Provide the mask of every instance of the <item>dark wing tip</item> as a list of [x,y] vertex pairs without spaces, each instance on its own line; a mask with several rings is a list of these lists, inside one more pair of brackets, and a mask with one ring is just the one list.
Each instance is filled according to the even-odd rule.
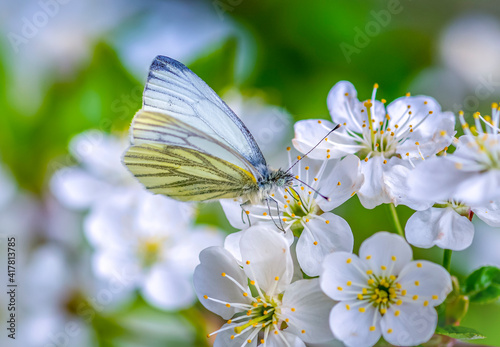
[[182,71],[183,70],[188,68],[185,65],[178,61],[172,58],[166,56],[158,55],[154,60],[151,65],[150,67],[150,71],[170,71],[175,70],[177,69]]

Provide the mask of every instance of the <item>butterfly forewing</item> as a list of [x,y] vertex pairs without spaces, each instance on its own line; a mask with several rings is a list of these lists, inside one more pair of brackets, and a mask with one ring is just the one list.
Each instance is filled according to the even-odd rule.
[[210,87],[195,74],[184,65],[168,57],[158,56],[151,66],[143,98],[143,109],[164,113],[191,126],[199,131],[224,144],[237,153],[258,170],[266,167],[266,162],[258,146],[253,137],[241,121]]

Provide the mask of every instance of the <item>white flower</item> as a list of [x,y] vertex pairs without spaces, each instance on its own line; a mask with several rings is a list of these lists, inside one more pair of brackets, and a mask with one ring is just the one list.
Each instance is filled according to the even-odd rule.
[[125,285],[130,293],[135,289],[139,289],[146,300],[152,305],[162,309],[172,310],[186,307],[192,304],[195,298],[191,283],[192,274],[198,262],[199,252],[207,246],[222,245],[222,236],[217,232],[199,227],[195,229],[191,226],[193,210],[191,205],[175,201],[159,195],[152,195],[144,191],[142,194],[131,192],[113,196],[97,204],[86,219],[84,229],[86,236],[95,250],[93,261],[94,273],[103,278],[112,278],[120,274],[124,279]]
[[242,264],[222,247],[212,247],[205,250],[200,254],[200,265],[196,268],[194,276],[194,286],[199,299],[205,307],[228,321],[222,328],[208,335],[217,334],[214,346],[255,346],[259,344],[267,346],[305,346],[304,343],[317,343],[327,341],[334,338],[328,328],[328,314],[334,303],[321,292],[318,279],[292,281],[294,270],[290,250],[286,239],[266,226],[253,226],[246,231],[240,242]]
[[[453,154],[432,158],[421,165],[416,169],[409,181],[412,196],[421,199],[433,199],[437,201],[451,199],[461,202],[469,206],[488,208],[490,203],[500,200],[500,111],[497,104],[493,104],[492,116],[481,116],[477,111],[474,115],[475,124],[472,128],[466,123],[462,111],[459,115],[465,135],[461,136],[455,145],[457,149]],[[485,131],[481,124],[481,120],[485,125]]]
[[330,325],[334,335],[348,346],[373,346],[382,335],[388,343],[400,346],[414,346],[428,341],[434,333],[437,323],[437,313],[434,307],[442,303],[452,288],[451,277],[442,266],[426,261],[412,261],[412,250],[402,237],[385,232],[379,232],[363,242],[358,256],[344,252],[333,253],[325,259],[323,274],[320,278],[321,286],[325,293],[333,299],[340,301],[332,310],[330,316]]
[[[362,160],[361,167],[366,180],[358,193],[360,200],[364,207],[371,208],[383,203],[404,204],[417,209],[424,208],[405,196],[405,182],[400,179],[401,171],[409,171],[419,161],[437,153],[449,145],[454,134],[454,115],[449,112],[442,112],[438,102],[429,96],[402,97],[395,100],[385,108],[385,100],[377,101],[375,98],[378,85],[375,85],[371,99],[364,102],[359,102],[354,86],[349,82],[341,81],[332,88],[328,96],[327,103],[333,121],[343,126],[336,130],[308,156],[321,159],[326,157],[337,158],[356,153]],[[294,145],[300,152],[307,152],[335,126],[332,122],[318,120],[305,120],[296,123]],[[390,182],[398,181],[398,190],[394,192]]]
[[96,202],[108,199],[112,199],[114,195],[120,195],[126,192],[136,192],[140,194],[144,189],[133,177],[121,163],[121,157],[127,146],[127,140],[95,130],[91,130],[75,136],[70,143],[70,153],[77,159],[79,166],[61,168],[53,176],[51,180],[51,190],[61,203],[72,209],[90,209]]
[[[321,263],[326,255],[335,251],[344,251],[351,252],[354,242],[352,232],[347,222],[342,218],[328,211],[337,207],[354,195],[363,182],[363,176],[360,172],[360,166],[358,157],[350,155],[343,159],[332,168],[327,169],[329,161],[320,161],[303,159],[293,169],[297,184],[283,192],[276,192],[269,204],[255,205],[242,205],[237,201],[220,201],[232,226],[241,229],[247,228],[251,224],[267,224],[283,228],[286,237],[291,245],[294,239],[294,235],[298,237],[297,248],[297,257],[301,268],[308,276],[318,276],[321,271]],[[230,234],[226,239],[225,245],[236,257],[239,252],[237,248],[243,232]]]
[[471,245],[473,240],[475,231],[474,226],[470,219],[475,214],[482,220],[491,226],[500,227],[500,208],[496,203],[491,204],[489,208],[473,207],[472,208],[462,203],[451,201],[436,204],[432,207],[423,211],[417,211],[409,218],[405,227],[405,233],[407,241],[414,246],[422,248],[429,248],[435,245],[441,248],[460,251],[465,249]]

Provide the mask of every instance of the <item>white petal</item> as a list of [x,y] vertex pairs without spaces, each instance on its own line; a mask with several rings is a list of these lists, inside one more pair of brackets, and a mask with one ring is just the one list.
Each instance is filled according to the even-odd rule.
[[144,285],[142,291],[145,300],[153,306],[165,310],[177,310],[191,306],[194,302],[196,297],[189,277],[185,274],[181,273],[175,268],[165,265],[153,266],[150,273],[146,276]]
[[290,282],[293,276],[293,262],[291,257],[289,244],[285,237],[278,233],[275,228],[264,225],[253,226],[246,230],[240,241],[240,246],[244,271],[250,279],[255,280],[257,285],[269,295],[276,293],[281,293]]
[[[281,336],[277,334],[271,333],[269,334],[264,346],[267,347],[306,347],[305,343],[297,336],[294,334],[288,333],[288,328],[284,331],[280,331]],[[282,340],[285,339],[286,343]]]
[[428,208],[432,205],[434,201],[423,201],[413,198],[408,195],[409,189],[407,179],[412,170],[407,166],[395,164],[384,173],[384,181],[387,188],[387,192],[391,199],[391,200],[396,206],[401,204],[409,207],[415,210],[423,210]]
[[[308,223],[305,223],[305,228],[299,238],[297,245],[297,255],[299,263],[303,271],[309,276],[318,276],[322,270],[322,263],[324,259],[328,254],[339,251],[352,252],[354,240],[351,229],[346,221],[342,218],[332,213],[328,212],[323,214],[318,218],[311,219]],[[325,219],[329,222],[327,225]]]
[[447,200],[452,198],[457,186],[465,179],[470,176],[470,174],[457,170],[454,163],[445,157],[440,156],[427,159],[415,168],[408,179],[408,184],[410,188],[409,196],[415,199],[426,201],[430,200],[439,201]]
[[[251,299],[244,297],[241,289],[227,277],[230,276],[240,284],[243,288],[247,288],[247,277],[231,254],[221,247],[210,247],[200,253],[200,264],[196,267],[193,278],[194,287],[199,300],[207,309],[219,315],[225,319],[229,319],[237,312],[242,311],[231,307],[227,307],[223,304],[212,301],[204,298],[204,294],[211,298],[231,303],[249,303]],[[224,272],[226,276],[222,276]]]
[[423,303],[426,299],[429,303],[429,306],[436,306],[442,303],[451,291],[452,287],[451,278],[448,272],[440,265],[424,260],[417,261],[413,261],[405,266],[400,273],[397,281],[400,283],[403,289],[407,290],[407,297],[412,299],[414,295],[418,295],[417,303]]
[[457,200],[461,201],[470,206],[482,206],[486,207],[492,201],[500,201],[500,170],[491,170],[481,173],[476,173],[468,179],[463,181],[460,185],[456,187],[456,192],[454,196]]
[[[381,337],[380,320],[380,313],[371,305],[365,306],[366,311],[362,313],[356,307],[356,301],[339,302],[332,310],[330,316],[330,326],[334,336],[342,341],[347,347],[370,347],[376,344]],[[376,327],[374,331],[369,330],[372,326]],[[350,309],[347,309],[346,305],[350,305]]]
[[223,246],[223,237],[222,233],[214,229],[203,227],[199,227],[189,232],[185,232],[182,238],[180,238],[175,246],[171,247],[164,247],[164,258],[175,264],[175,266],[178,272],[191,276],[195,268],[199,263],[199,254],[204,249],[213,246]]
[[306,153],[315,148],[308,156],[310,158],[324,160],[328,154],[333,158],[339,158],[349,154],[355,153],[359,150],[358,146],[354,140],[355,139],[339,135],[339,133],[345,133],[343,128],[338,129],[329,135],[327,141],[321,141],[334,127],[333,123],[325,120],[303,120],[295,123],[295,136],[292,141],[296,149],[302,153]]
[[[333,120],[336,123],[342,124],[346,123],[346,125],[349,129],[358,133],[362,133],[362,128],[363,120],[367,120],[365,114],[360,111],[367,108],[358,100],[356,90],[350,82],[344,81],[340,81],[332,87],[327,98],[327,105]],[[385,114],[385,108],[381,102],[375,100],[374,106],[372,108],[372,117],[377,122],[383,118]]]
[[220,203],[229,222],[234,228],[241,229],[245,229],[249,226],[247,217],[243,215],[243,212],[240,201],[236,201],[232,199],[221,199]]
[[489,225],[493,227],[500,227],[500,205],[497,206],[492,204],[489,208],[480,207],[472,209],[475,214],[483,221]]
[[[407,96],[396,99],[387,106],[387,112],[391,118],[390,125],[392,129],[397,123],[400,127],[408,120],[409,116],[411,120],[406,124],[412,124],[414,127],[422,121],[424,121],[418,126],[417,130],[424,136],[432,136],[436,130],[436,125],[443,119],[455,121],[453,114],[450,112],[441,113],[441,107],[437,101],[431,97],[427,96],[422,96],[406,97]],[[409,115],[409,111],[412,111],[411,115]],[[429,115],[430,111],[434,112],[430,115]],[[411,108],[407,108],[409,104]]]
[[224,248],[231,253],[232,256],[241,263],[242,259],[241,258],[241,251],[240,246],[241,238],[243,235],[245,231],[238,231],[240,232],[235,232],[228,235],[226,237],[224,241]]
[[[415,346],[426,342],[433,336],[437,323],[437,312],[433,307],[413,304],[409,303],[404,303],[399,306],[393,305],[389,308],[386,314],[382,317],[381,324],[382,333],[386,341],[397,346]],[[397,310],[399,313],[397,317],[394,313]]]
[[[356,255],[346,252],[335,252],[326,257],[323,264],[323,271],[320,277],[320,281],[321,289],[331,298],[335,300],[357,300],[357,292],[361,292],[361,288],[366,286],[368,276],[365,272],[367,269],[365,265]],[[347,286],[350,281],[351,286]]]
[[[243,332],[239,335],[236,335],[233,327],[237,327],[237,324],[231,323],[233,324],[224,324],[222,328],[232,327],[228,329],[218,333],[215,340],[214,347],[230,347],[241,346],[245,344],[245,346],[253,347],[257,346],[258,338],[254,338],[250,343],[247,342],[250,336],[254,332],[253,328]],[[234,336],[233,340],[230,336]]]
[[106,196],[111,189],[109,184],[96,178],[84,170],[76,167],[72,167],[70,168],[63,168],[55,173],[51,180],[51,191],[61,203],[70,208],[77,209],[83,209],[87,208],[101,197]]
[[472,242],[474,234],[474,227],[467,217],[461,216],[450,207],[445,208],[431,208],[424,211],[419,211],[415,213],[409,218],[405,227],[405,231],[406,237],[409,243],[417,247],[424,248],[429,248],[435,245],[441,248],[455,250],[459,251],[469,247]]
[[384,266],[388,268],[392,274],[398,274],[404,266],[410,262],[412,258],[412,252],[411,248],[405,240],[400,236],[392,233],[384,232],[377,232],[377,233],[365,240],[361,245],[359,252],[359,256],[370,268],[376,274],[382,271],[380,267]]
[[339,206],[353,196],[360,188],[364,181],[364,175],[361,173],[360,162],[359,158],[353,155],[348,155],[336,165],[328,175],[321,179],[320,193],[328,197],[330,201],[323,199],[318,199],[318,204],[323,211],[330,211]]
[[92,261],[92,268],[95,274],[99,277],[118,280],[127,288],[136,288],[142,281],[144,275],[144,271],[136,259],[132,258],[128,253],[120,253],[109,251],[97,251],[93,254]]
[[335,302],[325,295],[321,290],[318,278],[309,280],[300,280],[291,284],[287,287],[282,299],[281,313],[283,317],[289,319],[287,331],[299,336],[302,340],[309,343],[329,341],[333,336],[329,328],[328,319],[329,314]]
[[384,170],[382,165],[388,165],[383,163],[383,159],[379,156],[373,158],[370,158],[367,162],[363,161],[361,163],[361,170],[364,176],[364,182],[359,191],[358,196],[362,205],[367,209],[371,209],[383,203],[391,203],[390,197],[386,194],[384,180]]

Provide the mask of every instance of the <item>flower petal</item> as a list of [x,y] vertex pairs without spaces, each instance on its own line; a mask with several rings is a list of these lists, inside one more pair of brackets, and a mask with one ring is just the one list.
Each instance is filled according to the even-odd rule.
[[453,197],[456,187],[467,178],[470,177],[470,174],[457,170],[454,163],[446,158],[441,156],[428,159],[423,162],[414,169],[408,179],[408,186],[410,187],[409,196],[415,199],[426,201],[430,200],[437,201],[447,200]]
[[[265,343],[265,347],[306,347],[305,343],[297,336],[294,334],[288,333],[288,328],[287,330],[278,332],[279,334],[270,333]],[[286,344],[284,341],[282,340],[286,340]],[[330,329],[327,327],[328,331]]]
[[[376,344],[381,337],[380,320],[380,314],[373,305],[367,305],[364,312],[359,312],[358,309],[353,308],[349,308],[345,305],[354,306],[356,302],[342,302],[335,305],[330,314],[330,327],[335,337],[341,340],[347,347],[370,347]],[[374,326],[375,330],[369,329]]]
[[327,141],[320,141],[334,128],[334,124],[325,120],[303,120],[295,123],[295,136],[292,141],[296,149],[302,153],[306,153],[312,150],[308,155],[308,158],[324,160],[328,153],[331,158],[338,158],[357,152],[360,148],[352,138],[345,136],[345,132],[342,127],[329,135]]
[[361,161],[361,171],[364,176],[364,182],[359,191],[358,196],[361,203],[366,209],[371,209],[383,203],[391,203],[390,197],[386,194],[384,182],[384,173],[383,160],[379,155],[366,161]]
[[287,331],[299,336],[304,341],[310,343],[329,341],[333,336],[329,328],[328,321],[329,312],[333,308],[334,302],[322,292],[319,283],[319,279],[315,278],[310,280],[300,280],[293,283],[287,287],[282,299],[281,314],[284,318],[289,318]]
[[[415,346],[427,342],[433,336],[437,323],[437,313],[433,306],[426,306],[408,303],[404,303],[399,306],[393,305],[388,309],[387,313],[383,316],[380,324],[383,336],[386,341],[397,346]],[[397,317],[394,313],[398,310]]]
[[[230,347],[246,345],[245,346],[253,347],[257,346],[258,338],[254,338],[249,344],[248,341],[249,337],[254,333],[255,329],[252,328],[245,331],[238,335],[235,334],[234,329],[239,324],[232,323],[230,324],[224,324],[222,329],[229,328],[225,330],[218,333],[217,334],[214,344],[214,347]],[[235,336],[232,338],[230,337]]]
[[493,227],[500,227],[500,205],[497,204],[499,203],[493,203],[487,208],[482,207],[474,208],[472,209],[475,214],[483,221],[489,225]]
[[264,225],[257,225],[247,229],[241,239],[240,244],[241,253],[244,271],[251,280],[255,280],[257,285],[269,295],[276,293],[281,293],[290,282],[293,276],[293,264],[290,252],[289,244],[285,237],[278,233],[275,228]]
[[309,276],[318,276],[322,270],[322,263],[324,259],[328,254],[339,251],[351,252],[353,247],[354,239],[351,229],[346,221],[342,218],[332,213],[323,213],[319,218],[315,218],[304,224],[304,230],[299,238],[297,245],[297,257],[302,270]]
[[364,181],[364,176],[361,172],[359,158],[353,155],[348,155],[337,164],[327,176],[321,179],[321,186],[319,190],[321,194],[326,196],[331,200],[319,199],[317,201],[320,208],[324,211],[330,211],[342,204],[354,195],[360,188]]
[[166,310],[177,310],[191,306],[194,302],[196,297],[189,277],[182,273],[179,273],[176,268],[165,265],[154,266],[146,277],[142,292],[146,301],[155,307]]
[[[230,303],[250,303],[251,301],[248,297],[244,297],[241,289],[227,277],[229,276],[237,282],[244,288],[247,288],[247,278],[245,274],[239,266],[236,260],[229,252],[221,247],[211,247],[204,250],[200,253],[200,264],[195,268],[193,279],[195,290],[199,300],[207,309],[219,315],[225,319],[231,318],[234,314],[240,310],[233,307],[227,307],[225,304],[216,302],[209,299],[205,299],[204,296]],[[227,276],[222,276],[223,272]]]
[[419,211],[415,213],[409,218],[405,227],[405,231],[406,237],[409,243],[417,247],[424,248],[429,248],[435,245],[441,248],[459,251],[471,246],[474,234],[474,227],[467,217],[461,216],[450,207],[446,208],[431,208],[424,211]]
[[382,271],[382,266],[392,269],[391,274],[398,274],[404,266],[410,262],[412,258],[412,252],[411,248],[406,241],[402,237],[392,233],[384,232],[377,232],[377,233],[365,240],[361,245],[359,252],[359,257],[376,273]]
[[[365,287],[369,276],[365,274],[366,266],[356,255],[346,252],[336,252],[326,256],[323,265],[323,271],[320,277],[320,282],[321,288],[326,295],[335,300],[357,300],[357,292],[361,293],[361,288]],[[348,285],[350,283],[352,287]],[[347,289],[352,288],[352,290]]]
[[423,210],[429,208],[435,201],[422,201],[418,199],[415,199],[408,195],[409,189],[407,178],[411,173],[412,169],[408,167],[410,164],[401,160],[397,161],[403,165],[396,164],[390,167],[384,174],[384,182],[387,188],[387,193],[390,197],[392,202],[397,206],[400,205],[404,205],[416,210]]
[[[407,297],[420,304],[428,300],[428,306],[436,306],[442,303],[450,292],[452,288],[451,278],[448,272],[440,265],[424,260],[417,261],[413,261],[406,265],[400,273],[397,281],[401,284],[403,290],[407,290]],[[416,294],[418,298],[414,297]]]

